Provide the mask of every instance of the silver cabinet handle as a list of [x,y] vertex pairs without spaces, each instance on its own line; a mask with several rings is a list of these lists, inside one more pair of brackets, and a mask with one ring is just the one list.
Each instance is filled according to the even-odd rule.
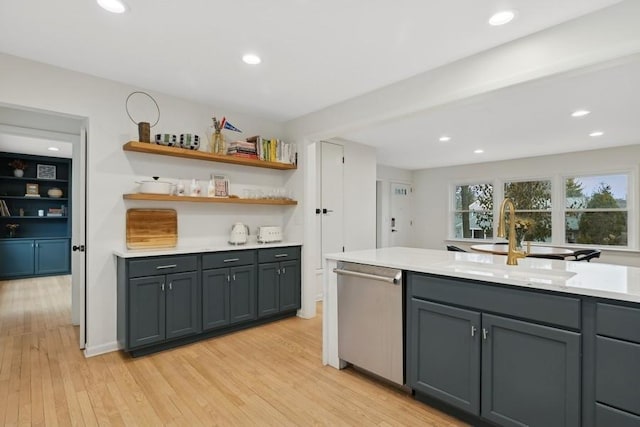
[[169,282],[169,289],[171,292],[172,288],[172,282]]
[[483,340],[487,340],[488,336],[488,332],[486,328],[482,328],[482,334]]
[[472,325],[471,328],[471,336],[474,337],[477,330],[477,328],[476,327]]
[[227,280],[229,284],[231,280],[230,275],[227,275]]
[[230,258],[232,259],[227,259],[223,260],[224,263],[233,262],[239,261],[241,259],[237,258]]
[[289,255],[285,253],[283,254],[277,254],[273,257],[278,258],[286,257]]
[[285,267],[282,267],[282,274],[286,274],[286,270]]
[[156,268],[157,270],[173,268],[177,267],[177,264],[170,264],[172,265],[167,265],[157,266]]
[[280,269],[277,269],[277,274],[280,275]]
[[164,292],[165,290],[165,283],[163,283],[165,282],[161,283],[161,291]]
[[234,272],[233,277],[233,281],[236,281],[236,276]]

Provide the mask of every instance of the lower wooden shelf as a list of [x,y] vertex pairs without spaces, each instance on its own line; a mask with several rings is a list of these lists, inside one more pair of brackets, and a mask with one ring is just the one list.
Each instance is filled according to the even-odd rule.
[[282,206],[289,205],[297,205],[297,201],[289,199],[268,199],[264,198],[260,199],[232,198],[195,197],[191,196],[181,196],[154,194],[137,193],[131,194],[124,194],[122,199],[129,200],[160,201],[184,202],[207,203],[221,203],[244,204],[267,205],[278,205]]

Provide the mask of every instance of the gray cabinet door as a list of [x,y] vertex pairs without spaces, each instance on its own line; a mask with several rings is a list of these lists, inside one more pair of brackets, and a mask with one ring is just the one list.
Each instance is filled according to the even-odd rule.
[[48,239],[44,240],[35,240],[35,274],[68,274],[70,271],[70,254],[69,239]]
[[482,400],[481,415],[486,418],[502,426],[580,426],[580,334],[554,328],[496,316],[483,314],[482,319],[483,336],[487,334],[482,346]]
[[34,274],[34,241],[29,239],[16,239],[14,240],[8,240],[0,241],[0,277],[14,277],[25,276]]
[[290,261],[285,261],[280,263],[279,286],[279,311],[287,311],[299,309],[301,304],[300,260],[292,260]]
[[279,301],[279,263],[265,263],[259,264],[258,279],[258,317],[263,317],[279,313],[280,304]]
[[253,265],[246,266],[242,266],[230,268],[229,299],[230,324],[256,319],[256,271]]
[[203,324],[203,330],[208,330],[228,325],[230,320],[229,309],[229,268],[221,268],[219,269],[205,270],[202,274],[202,302]]
[[165,275],[130,279],[129,284],[129,317],[128,326],[129,330],[128,339],[128,347],[132,348],[159,342],[164,341],[165,337],[165,294],[164,289]]
[[199,284],[196,272],[188,272],[186,273],[177,273],[166,276],[165,292],[166,298],[166,338],[173,338],[183,336],[200,332],[201,328],[199,305]]
[[478,415],[480,406],[480,313],[416,299],[412,299],[410,304],[411,328],[407,351],[410,352],[407,374],[408,385],[416,390],[437,398],[471,413]]

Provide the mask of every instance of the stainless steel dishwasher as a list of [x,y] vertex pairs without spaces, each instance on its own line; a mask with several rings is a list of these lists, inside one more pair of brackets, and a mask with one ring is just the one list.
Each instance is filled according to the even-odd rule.
[[340,359],[399,385],[404,385],[403,360],[403,324],[402,301],[402,271],[390,268],[343,262],[339,262],[337,268],[333,271],[337,273],[338,335],[338,354]]

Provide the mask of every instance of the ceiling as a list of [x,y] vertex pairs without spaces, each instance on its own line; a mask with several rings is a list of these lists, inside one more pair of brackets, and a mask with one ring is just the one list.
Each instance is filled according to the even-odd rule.
[[[0,2],[0,52],[11,54],[151,90],[285,122],[611,5],[621,0],[485,0],[426,1],[422,0],[362,0],[338,1],[282,0],[276,1],[240,0],[232,1],[192,0],[177,2],[150,0],[125,0],[130,10],[121,16],[100,10],[94,0]],[[345,134],[337,137],[379,147],[379,162],[409,169],[536,155],[565,150],[623,143],[630,138],[623,131],[630,126],[619,114],[628,111],[613,96],[619,96],[638,112],[638,104],[628,93],[639,88],[628,73],[638,74],[638,66],[634,64],[588,76],[572,76],[505,89],[484,97]],[[491,14],[506,7],[518,11],[515,21],[500,28],[486,25]],[[573,109],[588,106],[595,112],[579,121],[567,119]],[[262,64],[250,67],[241,61],[242,54],[253,51],[262,57]],[[582,136],[593,127],[602,127],[607,133],[596,142]],[[606,72],[619,72],[615,87],[605,86]],[[439,144],[436,138],[446,133],[454,139],[447,145]],[[599,88],[599,96],[588,96],[585,86]],[[472,154],[474,148],[484,148],[483,158]],[[539,143],[541,139],[551,142],[548,148]]]

